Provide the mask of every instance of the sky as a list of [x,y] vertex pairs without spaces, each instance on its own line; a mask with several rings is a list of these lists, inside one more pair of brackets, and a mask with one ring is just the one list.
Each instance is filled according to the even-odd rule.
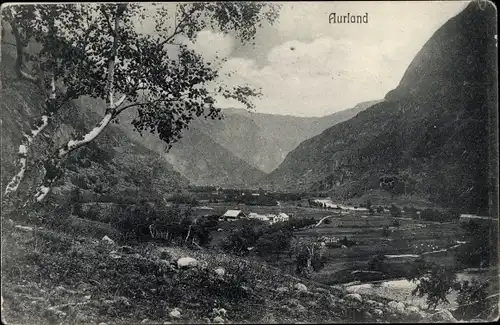
[[[222,72],[232,72],[231,77],[225,78],[224,82],[229,85],[248,85],[262,90],[262,98],[254,100],[256,112],[301,116],[324,116],[352,107],[361,102],[383,98],[387,92],[396,87],[412,59],[437,29],[465,8],[469,1],[412,1],[342,2],[283,2],[279,20],[272,26],[266,25],[257,33],[255,46],[242,46],[234,37],[207,30],[200,32],[193,47],[209,61],[217,55],[229,58],[221,68]],[[368,24],[329,24],[329,13],[360,15],[368,14]],[[239,103],[219,98],[217,105],[221,107],[243,107]]]

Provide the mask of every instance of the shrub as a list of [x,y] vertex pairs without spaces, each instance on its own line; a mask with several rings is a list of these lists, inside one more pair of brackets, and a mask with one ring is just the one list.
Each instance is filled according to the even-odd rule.
[[457,289],[459,285],[456,279],[456,275],[453,269],[443,267],[438,265],[434,265],[431,270],[429,275],[424,277],[420,278],[415,289],[412,291],[412,295],[420,297],[427,295],[426,302],[429,309],[435,309],[440,304],[445,303],[449,303],[447,296],[453,289]]
[[458,307],[454,313],[462,320],[470,320],[475,318],[484,319],[486,312],[491,311],[491,307],[495,307],[487,300],[488,292],[487,290],[490,283],[487,282],[481,283],[474,278],[471,282],[467,281],[462,282],[458,291],[457,300]]
[[398,219],[394,219],[392,223],[393,226],[396,227],[400,227],[400,221]]
[[396,217],[401,217],[402,215],[402,213],[401,208],[394,204],[392,204],[390,210],[391,216]]
[[384,212],[384,208],[382,206],[378,206],[376,210],[377,212],[381,214],[382,213]]
[[388,271],[388,267],[387,258],[384,254],[378,254],[373,256],[372,256],[368,262],[368,266],[370,271],[376,271],[385,273]]
[[384,237],[388,237],[390,235],[390,231],[388,226],[384,226],[382,230],[382,234]]
[[490,231],[490,225],[489,224],[470,221],[461,225],[465,232],[468,242],[461,246],[456,256],[457,263],[462,266],[467,267],[481,267],[488,266],[492,264],[493,253],[496,249],[495,243],[498,243],[497,231],[492,231],[493,238],[489,237]]

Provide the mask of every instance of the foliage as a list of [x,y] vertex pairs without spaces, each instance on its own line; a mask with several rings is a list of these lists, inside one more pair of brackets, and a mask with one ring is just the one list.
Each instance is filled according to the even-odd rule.
[[402,216],[402,212],[401,208],[394,204],[391,204],[390,211],[392,217],[400,217]]
[[387,272],[388,269],[387,258],[384,254],[379,254],[372,256],[368,262],[368,264],[369,270],[374,271],[383,272],[383,273]]
[[275,253],[278,257],[280,253],[285,252],[290,249],[290,240],[292,236],[292,232],[286,230],[284,231],[280,230],[275,232],[267,233],[260,237],[256,242],[255,246],[259,254],[263,255],[266,253],[271,253],[269,254]]
[[462,266],[467,267],[483,267],[491,265],[494,260],[494,252],[497,250],[496,246],[498,242],[497,231],[490,229],[491,224],[472,221],[461,224],[466,234],[467,242],[461,246],[456,256],[457,263]]
[[382,230],[382,234],[384,237],[388,237],[390,234],[391,233],[389,228],[388,226],[384,226]]
[[397,219],[393,219],[392,224],[394,227],[399,227],[400,225],[400,221]]
[[474,278],[471,282],[467,281],[462,282],[458,291],[457,300],[458,307],[455,313],[463,320],[470,320],[476,318],[482,319],[486,318],[485,312],[488,312],[495,305],[489,303],[487,298],[488,296],[488,289],[489,283],[485,282],[481,283]]
[[453,289],[457,289],[458,283],[456,277],[455,270],[438,265],[433,265],[428,276],[420,278],[415,289],[412,291],[412,295],[420,297],[427,295],[426,302],[429,309],[435,309],[440,304],[445,303],[449,303],[447,296]]
[[[279,5],[249,2],[203,2],[177,4],[174,11],[169,11],[163,5],[153,4],[152,16],[147,14],[147,7],[141,4],[81,4],[15,5],[2,8],[2,21],[9,24],[16,41],[17,56],[16,69],[18,76],[34,83],[46,96],[42,126],[48,124],[57,110],[67,101],[88,96],[106,102],[105,115],[95,128],[86,134],[80,134],[49,154],[44,163],[44,179],[35,196],[37,202],[43,201],[53,185],[63,174],[63,162],[69,154],[81,147],[89,145],[111,122],[118,122],[117,118],[123,111],[133,109],[138,113],[130,122],[139,133],[146,131],[156,135],[170,147],[180,139],[182,131],[196,118],[220,118],[220,109],[214,105],[219,97],[241,102],[248,108],[254,108],[250,98],[260,95],[260,91],[244,85],[229,86],[224,83],[220,68],[226,59],[217,57],[215,62],[209,62],[189,46],[196,41],[197,33],[209,27],[224,34],[233,34],[244,44],[251,42],[263,22],[274,23],[278,16]],[[151,34],[141,33],[138,27],[145,22],[152,23],[155,33]],[[110,157],[98,154],[85,159],[101,161]],[[34,42],[39,50],[27,53],[27,45]],[[173,23],[169,20],[172,16],[176,18]]]
[[435,209],[427,208],[422,211],[421,212],[420,216],[422,220],[431,221],[443,222],[447,222],[457,220],[459,216],[458,213],[452,210],[442,211]]

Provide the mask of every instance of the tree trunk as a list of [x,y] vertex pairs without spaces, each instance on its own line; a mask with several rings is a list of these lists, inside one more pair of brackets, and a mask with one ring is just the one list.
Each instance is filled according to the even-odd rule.
[[88,133],[81,139],[68,141],[65,145],[61,146],[45,163],[45,176],[42,185],[38,187],[37,192],[35,195],[35,200],[39,202],[43,201],[50,191],[55,181],[57,181],[62,175],[62,164],[65,158],[73,151],[93,141],[104,129],[110,122],[113,117],[113,113],[107,113],[99,123]]

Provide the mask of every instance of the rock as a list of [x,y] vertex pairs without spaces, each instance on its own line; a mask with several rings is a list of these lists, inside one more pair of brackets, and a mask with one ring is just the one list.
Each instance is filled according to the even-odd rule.
[[202,319],[203,323],[207,323],[207,324],[211,322],[211,320],[207,317],[206,317]]
[[220,232],[224,230],[222,228],[218,228],[217,231]]
[[123,252],[126,253],[131,253],[133,250],[134,249],[130,246],[125,246],[127,245],[123,246],[122,246],[118,248],[118,250]]
[[300,292],[306,292],[308,290],[306,286],[305,285],[301,283],[297,283],[296,285],[295,283],[294,289]]
[[341,247],[342,249],[346,249],[349,248],[345,245],[342,245]]
[[316,287],[315,289],[314,287],[314,291],[320,293],[326,293],[330,291],[328,290],[320,287]]
[[111,258],[116,259],[120,259],[122,256],[117,253],[117,251],[111,251],[109,255]]
[[304,306],[299,303],[299,305],[298,303],[295,307],[295,310],[300,313],[305,313],[307,310]]
[[216,316],[213,320],[214,323],[224,323],[224,319],[220,316]]
[[181,318],[181,314],[179,309],[178,308],[174,308],[169,314],[171,318],[177,319]]
[[225,269],[220,267],[218,269],[217,267],[214,271],[217,275],[222,277],[223,276],[225,275]]
[[112,245],[116,243],[106,235],[102,238],[102,242],[103,241],[107,243]]
[[433,314],[431,318],[432,321],[441,322],[448,322],[453,323],[457,322],[457,321],[451,313],[451,312],[445,309],[443,310],[441,310]]
[[173,324],[171,322],[167,321],[166,321],[162,323],[165,325],[169,324]]
[[177,264],[177,266],[180,268],[188,268],[195,267],[198,265],[198,261],[196,259],[189,257],[185,257],[178,259]]
[[373,311],[373,315],[374,313],[375,315],[380,317],[381,316],[383,315],[383,311],[379,309],[374,309]]
[[366,303],[370,306],[374,307],[378,306],[378,303],[376,301],[372,300],[367,300]]
[[15,225],[15,228],[19,230],[26,231],[33,231],[33,227],[23,226],[19,225]]
[[420,315],[420,309],[418,307],[414,306],[410,306],[406,307],[406,314],[409,315]]
[[348,294],[345,296],[344,297],[345,300],[353,301],[361,303],[363,301],[361,295],[360,295],[356,293],[350,293],[352,294]]
[[213,315],[220,316],[226,317],[227,313],[226,309],[222,308],[213,308],[213,312],[212,310]]
[[144,319],[140,322],[142,323],[146,323],[150,322],[150,320],[146,318],[147,319]]
[[405,312],[405,307],[404,303],[400,302],[392,301],[388,303],[388,306],[392,312],[396,312],[402,314],[406,313]]
[[366,310],[363,314],[364,318],[366,319],[370,319],[372,318],[372,314],[367,311]]
[[289,291],[288,288],[284,287],[277,287],[279,288],[275,289],[276,292],[281,293],[287,293]]
[[103,322],[101,322],[97,325],[107,325],[107,323]]
[[85,300],[90,300],[91,299],[91,295],[87,295],[85,296],[84,297]]
[[7,219],[6,222],[7,225],[10,226],[14,226],[14,221],[11,219]]

